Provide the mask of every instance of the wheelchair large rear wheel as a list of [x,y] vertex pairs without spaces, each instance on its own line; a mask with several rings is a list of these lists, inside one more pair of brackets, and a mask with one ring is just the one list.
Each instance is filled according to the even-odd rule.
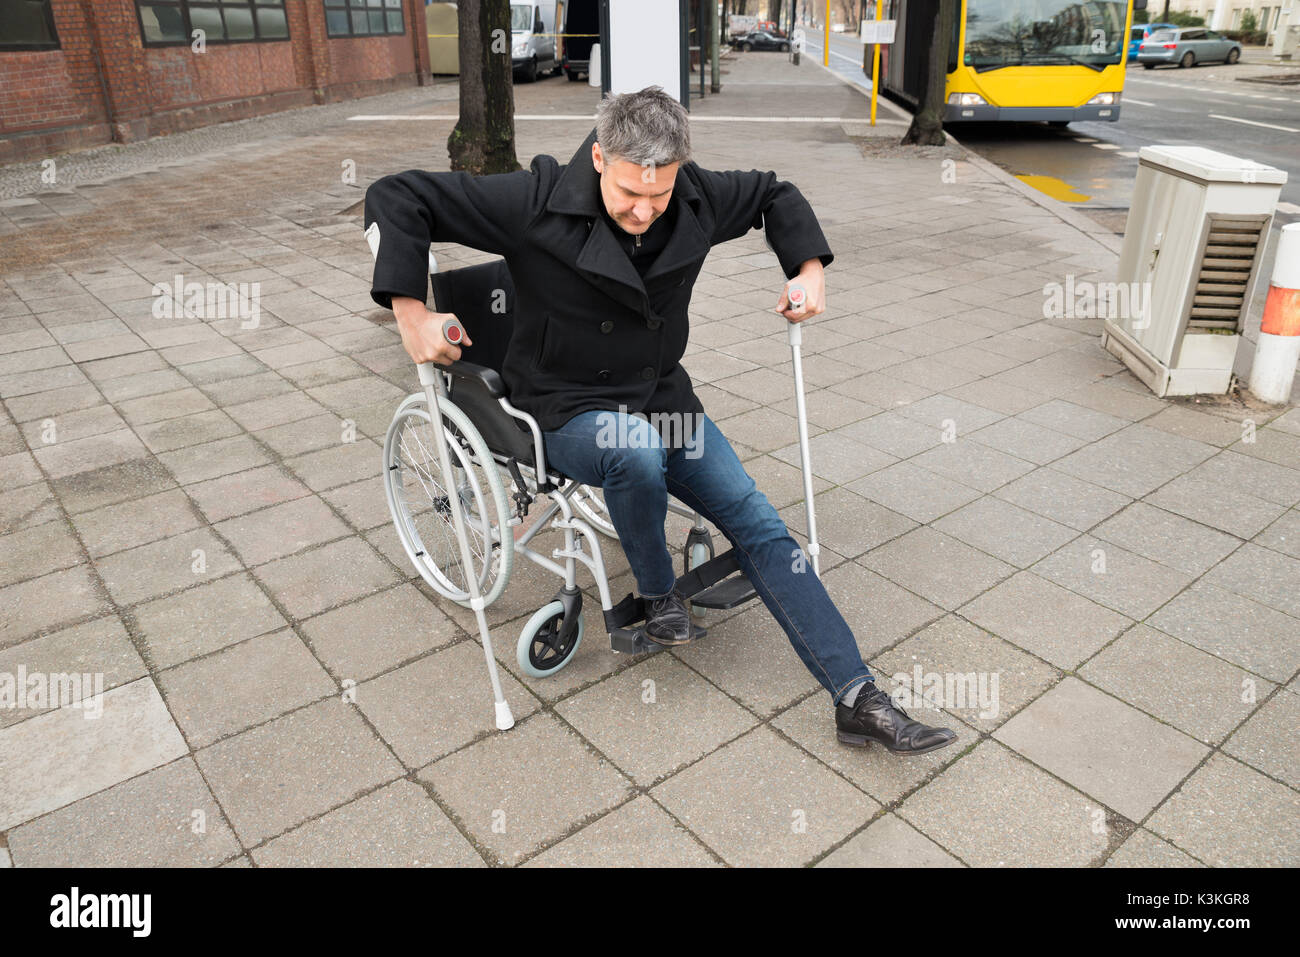
[[452,485],[460,501],[479,590],[488,606],[503,592],[512,570],[514,541],[506,495],[497,466],[483,438],[461,410],[445,398],[439,401],[454,477],[450,483],[444,482],[429,410],[421,395],[405,400],[388,428],[383,453],[383,473],[386,495],[399,539],[420,576],[438,593],[468,608],[470,604],[469,585],[456,536],[448,485]]
[[599,489],[586,485],[579,485],[570,498],[570,502],[574,505],[581,516],[585,519],[598,531],[610,538],[617,540],[618,535],[603,499],[603,495]]

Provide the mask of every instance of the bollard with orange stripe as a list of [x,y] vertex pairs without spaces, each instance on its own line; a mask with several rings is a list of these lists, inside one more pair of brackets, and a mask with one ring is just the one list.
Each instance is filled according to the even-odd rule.
[[1300,222],[1283,227],[1280,234],[1272,276],[1261,323],[1261,330],[1249,383],[1250,390],[1257,398],[1270,403],[1284,403],[1289,400],[1300,356]]

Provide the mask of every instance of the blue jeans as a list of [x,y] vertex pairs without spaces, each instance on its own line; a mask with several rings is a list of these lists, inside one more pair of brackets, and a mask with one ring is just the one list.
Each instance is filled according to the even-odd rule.
[[669,493],[710,520],[735,548],[740,566],[806,666],[837,703],[848,690],[873,677],[863,662],[853,634],[773,506],[745,470],[726,438],[706,415],[673,416],[674,421],[688,420],[689,429],[669,429],[668,439],[646,419],[613,411],[589,411],[574,416],[562,428],[543,433],[547,462],[578,482],[603,489],[605,502],[643,597],[663,596],[674,588],[676,576],[664,532]]

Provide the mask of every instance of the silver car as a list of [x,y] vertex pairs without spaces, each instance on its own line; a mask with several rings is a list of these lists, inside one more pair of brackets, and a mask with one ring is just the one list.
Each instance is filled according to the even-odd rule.
[[1241,44],[1216,32],[1202,27],[1191,28],[1159,29],[1143,40],[1138,49],[1137,60],[1146,69],[1152,69],[1161,64],[1175,64],[1181,67],[1192,67],[1198,63],[1221,61],[1228,64],[1236,63],[1241,57]]

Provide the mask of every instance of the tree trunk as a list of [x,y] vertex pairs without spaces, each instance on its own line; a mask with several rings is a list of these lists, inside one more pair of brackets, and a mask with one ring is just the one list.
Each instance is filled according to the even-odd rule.
[[943,145],[946,141],[942,126],[948,58],[958,0],[938,0],[939,5],[926,63],[926,83],[924,95],[910,127],[901,142],[905,144],[928,145]]
[[517,171],[521,168],[516,156],[513,116],[514,111],[509,0],[460,0],[458,7],[458,48],[461,67],[459,81],[459,118],[447,142],[452,169],[478,175]]

